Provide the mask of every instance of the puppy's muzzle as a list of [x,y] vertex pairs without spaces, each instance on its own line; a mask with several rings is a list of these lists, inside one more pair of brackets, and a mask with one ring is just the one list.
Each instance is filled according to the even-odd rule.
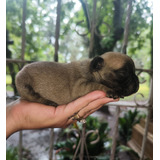
[[139,81],[137,76],[136,75],[132,75],[134,76],[130,77],[126,83],[124,83],[122,87],[124,88],[122,95],[124,96],[128,96],[137,92],[139,88]]

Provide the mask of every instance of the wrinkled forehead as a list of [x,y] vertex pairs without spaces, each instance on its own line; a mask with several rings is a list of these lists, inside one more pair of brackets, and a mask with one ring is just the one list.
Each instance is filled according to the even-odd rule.
[[102,55],[103,60],[104,58],[104,63],[110,68],[114,69],[114,70],[122,68],[126,63],[127,61],[131,61],[131,59],[127,56],[126,55],[121,53],[109,52],[110,53],[106,53]]

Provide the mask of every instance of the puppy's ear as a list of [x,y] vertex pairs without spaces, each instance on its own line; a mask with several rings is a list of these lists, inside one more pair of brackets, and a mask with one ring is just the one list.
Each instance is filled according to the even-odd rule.
[[91,61],[90,66],[90,70],[91,72],[95,72],[101,69],[104,65],[104,59],[101,57],[98,56],[96,57]]

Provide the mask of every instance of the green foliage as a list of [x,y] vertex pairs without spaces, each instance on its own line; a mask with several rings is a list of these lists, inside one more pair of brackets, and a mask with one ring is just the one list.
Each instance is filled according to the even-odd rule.
[[149,41],[151,41],[149,37],[148,36],[150,33],[149,27],[147,30],[141,32],[141,34],[136,38],[136,42],[135,40],[131,40],[129,43],[128,50],[128,54],[135,62],[137,66],[137,68],[151,68],[151,45],[148,44],[152,43]]
[[[38,3],[40,2],[33,0],[35,1],[27,1],[26,25],[26,38],[25,59],[28,60],[36,60],[34,61],[41,60],[53,60],[53,46],[50,42],[52,38],[53,37],[54,37],[53,18],[52,20],[53,13],[50,11],[54,11],[56,9],[51,9],[52,7],[51,3],[55,4],[54,0],[50,1],[43,1],[43,3]],[[21,35],[22,29],[21,25],[22,19],[22,0],[7,0],[6,5],[7,29],[9,30],[10,34],[10,38],[14,41],[14,45],[10,46],[10,50],[12,51],[12,58],[20,58],[21,52]]]
[[13,148],[9,147],[11,148],[7,148],[6,155],[6,160],[18,160],[18,153],[17,148]]
[[[6,151],[6,160],[18,160],[19,159],[18,156],[18,148],[16,147],[8,147]],[[33,156],[29,150],[23,148],[22,151],[22,155],[23,153],[22,158],[23,156],[22,160],[32,160],[33,158]]]
[[149,7],[149,1],[143,1],[141,0],[139,4],[135,1],[133,1],[133,7],[130,25],[129,43],[128,46],[128,55],[132,57],[136,63],[137,62],[138,62],[137,67],[140,68],[151,68],[151,58],[152,56],[151,49],[153,46],[151,43],[151,39],[150,35],[153,35],[152,30],[152,23],[153,19],[152,17],[153,15],[151,7]]
[[[98,23],[96,25],[98,26],[96,27],[98,32],[100,35],[104,35],[104,37],[99,39],[100,45],[97,45],[97,47],[100,47],[100,48],[97,48],[95,50],[100,50],[103,49],[103,51],[109,51],[114,49],[114,50],[121,51],[123,37],[122,36],[120,36],[120,32],[118,31],[118,29],[123,28],[124,29],[124,26],[125,26],[125,20],[127,15],[127,5],[128,5],[128,1],[127,0],[123,1],[123,3],[120,2],[120,1],[116,0],[114,2],[110,0],[107,1],[104,1],[105,0],[97,1],[96,22]],[[149,2],[146,0],[145,1],[140,1],[141,2],[133,1],[133,10],[132,9],[131,22],[130,22],[130,30],[129,30],[129,43],[128,46],[130,49],[128,49],[128,53],[131,56],[131,55],[135,55],[137,57],[137,56],[140,56],[141,58],[142,59],[143,56],[141,55],[142,53],[144,53],[143,55],[146,55],[147,58],[150,56],[150,39],[149,36],[148,36],[150,33],[145,34],[145,35],[143,33],[146,32],[151,26],[152,12]],[[93,14],[93,1],[87,1],[89,7],[89,16],[90,16],[90,20],[92,20],[92,14]],[[82,9],[76,15],[77,22],[79,18],[80,20],[85,19],[84,9]],[[79,25],[84,28],[86,28],[84,25],[84,23],[80,23]],[[138,43],[137,46],[134,48],[133,43],[137,42]],[[135,53],[135,50],[138,52],[141,50],[141,54]],[[88,38],[90,38],[90,36],[88,35]],[[147,47],[146,44],[149,44]],[[119,38],[117,36],[120,36]],[[136,49],[134,50],[132,48]],[[149,65],[146,66],[149,67]],[[146,41],[146,39],[148,40]],[[117,42],[116,44],[115,42]],[[144,51],[146,49],[146,51]],[[82,1],[82,0],[79,0]],[[98,42],[95,42],[98,43]],[[144,64],[144,61],[143,61]],[[152,33],[152,31],[151,32]],[[96,44],[95,45],[96,46]],[[145,45],[145,47],[144,46]]]
[[6,84],[11,84],[12,82],[11,76],[10,75],[6,75]]
[[[97,135],[94,133],[89,134],[86,139],[87,147],[90,157],[94,157],[97,160],[108,160],[110,159],[110,155],[112,144],[112,140],[108,135],[109,129],[108,124],[107,122],[99,121],[97,118],[90,116],[85,120],[87,120],[86,127],[86,133],[89,131],[97,129],[96,130],[98,131],[100,139],[97,143],[93,144],[89,143],[97,139]],[[61,132],[61,136],[59,138],[63,140],[58,140],[54,147],[57,151],[57,153],[61,158],[62,159],[68,159],[68,160],[72,159],[80,139],[79,138],[81,137],[77,136],[77,132],[71,131],[73,128],[68,128],[64,130]],[[135,152],[130,148],[126,146],[121,144],[118,141],[116,149],[115,160],[118,160],[118,153],[123,152],[131,152],[135,155],[137,156]],[[130,117],[129,119],[132,121],[131,119],[135,119],[133,118],[136,114],[137,117],[137,112],[132,114],[132,113],[129,112],[130,115],[126,116],[127,118]],[[82,125],[78,123],[78,129],[80,130],[82,129]],[[84,156],[86,156],[86,153],[84,153]],[[137,121],[136,119],[135,124]],[[79,150],[78,153],[79,155]]]
[[[109,130],[108,123],[106,122],[101,122],[96,118],[90,116],[85,120],[87,120],[86,127],[86,133],[91,130],[95,130],[95,127],[98,132],[100,140],[97,143],[93,144],[89,143],[93,141],[96,139],[97,139],[97,134],[93,133],[91,133],[87,136],[86,140],[88,151],[90,156],[98,156],[102,154],[103,154],[104,151],[106,151],[107,147],[105,147],[105,143],[110,141],[107,135]],[[64,158],[69,157],[67,158],[72,158],[72,156],[73,156],[79,141],[79,136],[78,138],[75,132],[71,132],[73,133],[69,136],[71,137],[66,139],[63,141],[58,141],[60,142],[56,143],[55,148],[60,150],[59,151],[58,154],[62,156]],[[72,130],[68,129],[65,129],[62,134],[64,138],[65,136],[66,138],[67,134]],[[80,129],[83,127],[79,124],[78,123],[78,128]]]
[[[137,152],[134,151],[134,150],[127,146],[126,145],[118,144],[116,150],[116,154],[115,159],[117,157],[118,153],[123,152],[129,153],[135,157],[135,158],[132,159],[137,160],[140,158]],[[118,158],[118,160],[119,160],[119,159]]]
[[105,151],[104,144],[108,139],[107,135],[109,130],[108,123],[106,122],[98,122],[100,121],[96,118],[90,116],[87,120],[87,126],[86,131],[93,130],[97,129],[100,137],[100,141],[99,139],[98,143],[94,144],[90,144],[90,142],[95,140],[97,137],[97,135],[93,133],[94,134],[89,135],[86,140],[87,145],[89,153],[89,155],[94,156],[99,155],[99,154],[104,152]]
[[140,122],[140,120],[143,116],[144,119],[145,115],[139,114],[139,112],[136,108],[134,111],[129,110],[128,112],[124,114],[124,116],[119,118],[119,133],[121,138],[124,142],[125,144],[131,137],[132,131],[132,127],[136,124]]
[[[53,61],[54,50],[55,32],[56,14],[56,10],[57,0],[44,0],[38,1],[35,0],[31,1],[27,1],[26,28],[26,39],[25,60],[42,60]],[[61,16],[60,43],[59,53],[61,58],[61,62],[69,61],[83,58],[88,56],[88,52],[90,36],[90,33],[84,37],[77,35],[75,31],[77,25],[78,28],[80,33],[85,33],[89,31],[87,20],[87,18],[81,5],[84,0],[77,1],[63,1],[62,3]],[[128,0],[121,1],[117,0],[114,1],[110,0],[97,0],[96,18],[97,26],[97,32],[105,37],[95,37],[95,46],[96,54],[101,54],[106,51],[111,50],[120,51],[123,38],[121,34],[121,37],[119,32],[115,30],[125,26],[125,19],[126,17]],[[148,4],[149,3],[147,0],[133,1],[133,8],[130,25],[129,39],[128,50],[128,54],[136,61],[142,61],[144,67],[150,67],[150,62],[151,60],[150,55],[151,45],[150,40],[153,35],[151,25],[152,11]],[[14,41],[14,45],[10,46],[9,47],[12,52],[12,58],[20,58],[21,52],[22,14],[22,0],[6,0],[6,26],[10,33],[10,38]],[[90,21],[92,21],[93,4],[93,0],[88,0],[87,3]],[[84,23],[77,24],[77,22],[83,21],[84,19]],[[115,7],[115,3],[117,4],[117,8]],[[116,15],[118,12],[118,18]]]

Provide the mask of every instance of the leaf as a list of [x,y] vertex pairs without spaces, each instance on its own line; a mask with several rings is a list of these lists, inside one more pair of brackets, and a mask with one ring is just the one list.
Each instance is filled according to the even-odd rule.
[[121,152],[132,151],[132,149],[131,148],[124,145],[119,145],[116,149],[119,151],[117,152]]

